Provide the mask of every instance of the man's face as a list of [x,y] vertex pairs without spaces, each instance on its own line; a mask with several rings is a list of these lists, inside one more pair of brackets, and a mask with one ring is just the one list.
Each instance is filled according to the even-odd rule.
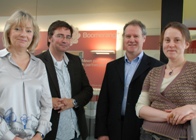
[[50,42],[50,46],[48,47],[50,47],[57,51],[58,52],[63,52],[63,53],[67,51],[70,46],[71,37],[71,33],[70,30],[64,27],[60,27],[62,28],[58,28],[54,31],[53,35],[47,40]]
[[137,26],[130,25],[126,27],[123,38],[123,46],[126,51],[126,53],[134,55],[138,55],[142,50],[143,46],[144,41],[145,43],[146,36],[142,35],[142,31],[140,27],[138,26]]

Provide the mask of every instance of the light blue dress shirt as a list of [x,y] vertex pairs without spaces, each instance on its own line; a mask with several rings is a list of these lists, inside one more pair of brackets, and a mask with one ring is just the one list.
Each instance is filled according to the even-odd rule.
[[124,80],[125,80],[124,83],[124,93],[122,105],[122,109],[121,114],[122,116],[125,115],[126,107],[127,100],[129,87],[131,81],[140,63],[143,56],[143,52],[141,52],[136,58],[131,61],[130,62],[125,54],[125,73],[124,77],[125,75]]

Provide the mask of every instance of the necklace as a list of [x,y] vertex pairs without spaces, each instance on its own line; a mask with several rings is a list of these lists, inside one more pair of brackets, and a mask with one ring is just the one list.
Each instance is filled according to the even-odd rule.
[[171,71],[169,73],[170,77],[172,75],[173,71],[175,68],[174,69],[170,68],[169,64],[168,67],[169,67]]
[[184,62],[177,66],[172,69],[169,65],[170,64],[167,64],[169,69],[171,70],[169,73],[170,77],[172,75],[174,70],[179,67],[185,63],[185,60]]

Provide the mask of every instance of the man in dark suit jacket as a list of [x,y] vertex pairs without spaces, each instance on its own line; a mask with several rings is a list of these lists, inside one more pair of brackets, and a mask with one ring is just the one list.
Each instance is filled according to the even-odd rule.
[[140,134],[140,128],[142,124],[142,119],[139,119],[136,115],[135,109],[135,105],[137,101],[141,91],[144,79],[150,70],[154,67],[162,65],[160,61],[146,55],[142,50],[143,44],[146,38],[146,29],[145,25],[141,22],[137,20],[134,20],[125,24],[123,32],[123,46],[126,51],[125,56],[113,61],[108,63],[106,69],[98,101],[96,115],[95,134],[95,138],[98,138],[98,140],[139,140]]
[[70,45],[70,40],[73,34],[73,30],[71,26],[67,23],[63,21],[54,21],[50,26],[48,30],[48,42],[49,50],[37,56],[44,62],[47,70],[49,83],[52,96],[53,108],[51,120],[52,124],[52,131],[47,134],[45,138],[47,140],[54,140],[58,138],[58,140],[77,140],[81,138],[84,140],[87,138],[87,125],[85,116],[84,107],[90,100],[92,97],[92,88],[89,83],[88,79],[82,65],[81,61],[79,57],[66,52]]

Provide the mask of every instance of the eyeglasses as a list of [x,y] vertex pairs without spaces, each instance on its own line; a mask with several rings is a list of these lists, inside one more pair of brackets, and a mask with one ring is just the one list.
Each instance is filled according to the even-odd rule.
[[69,40],[70,39],[72,38],[71,35],[67,35],[65,36],[62,34],[57,34],[56,37],[60,39],[65,39],[65,38]]

